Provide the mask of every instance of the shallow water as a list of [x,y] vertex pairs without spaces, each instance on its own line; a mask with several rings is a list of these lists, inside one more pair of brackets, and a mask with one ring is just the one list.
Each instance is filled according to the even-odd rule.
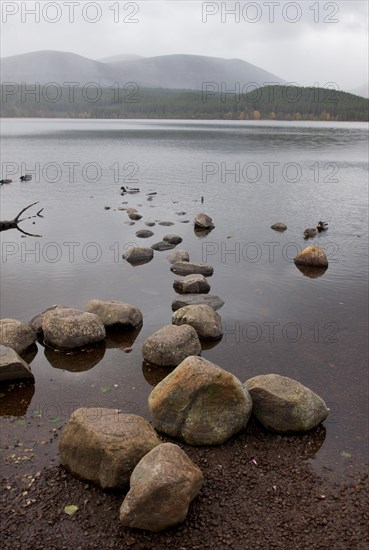
[[[170,322],[173,278],[165,252],[156,252],[152,263],[134,268],[122,260],[122,253],[133,243],[148,246],[160,240],[166,233],[178,233],[184,240],[177,248],[188,249],[192,261],[204,261],[214,266],[214,275],[210,278],[211,292],[226,301],[220,312],[224,330],[223,340],[202,355],[237,375],[243,381],[254,375],[275,372],[298,379],[323,397],[332,411],[325,424],[326,437],[312,463],[319,472],[327,468],[337,475],[346,474],[353,466],[367,463],[368,440],[367,315],[368,215],[368,129],[365,123],[126,121],[10,119],[1,121],[2,141],[2,178],[11,177],[15,183],[1,186],[1,219],[11,219],[26,205],[39,201],[28,215],[44,207],[43,216],[22,222],[20,228],[43,237],[26,237],[16,230],[2,232],[1,283],[1,316],[26,321],[54,303],[83,308],[89,298],[117,299],[138,305],[143,310],[144,324],[139,334],[129,334],[123,342],[109,340],[106,346],[80,356],[56,354],[40,346],[31,366],[36,378],[35,388],[13,388],[1,399],[3,448],[28,438],[34,447],[63,425],[72,410],[83,405],[113,406],[148,417],[147,398],[151,388],[165,373],[142,366],[141,348],[146,336]],[[320,277],[314,279],[300,272],[291,261],[298,250],[306,246],[302,231],[322,220],[329,222],[329,229],[308,242],[323,246],[329,258],[329,269]],[[194,234],[192,220],[202,210],[214,218],[215,229],[202,239]],[[139,240],[134,233],[148,221],[170,220],[174,225],[153,227],[154,237]],[[117,208],[132,205],[143,215],[142,220],[129,227],[127,214]],[[269,225],[281,219],[289,226],[285,234],[272,231]],[[120,185],[140,187],[140,194],[120,196]],[[19,183],[19,176],[36,170],[31,182]],[[41,464],[45,454],[40,452],[31,459]],[[147,192],[158,192],[150,201]],[[55,460],[55,448],[50,453]]]

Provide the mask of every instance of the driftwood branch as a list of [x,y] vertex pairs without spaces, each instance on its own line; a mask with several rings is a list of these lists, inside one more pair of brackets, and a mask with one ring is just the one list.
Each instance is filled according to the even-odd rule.
[[21,215],[27,210],[38,203],[38,201],[31,204],[21,210],[14,219],[10,220],[0,221],[0,232],[5,231],[11,229],[16,229],[22,233],[28,236],[41,237],[41,235],[39,235],[28,233],[21,229],[18,225],[20,222],[37,217],[43,217],[41,214],[43,208],[36,213],[36,215],[30,216],[20,219]]

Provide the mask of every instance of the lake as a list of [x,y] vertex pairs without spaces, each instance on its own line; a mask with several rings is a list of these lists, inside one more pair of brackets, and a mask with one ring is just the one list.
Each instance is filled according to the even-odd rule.
[[[168,233],[178,233],[184,240],[177,248],[189,250],[191,260],[213,264],[215,274],[209,279],[212,294],[218,295],[226,302],[221,310],[224,338],[201,355],[238,376],[242,382],[258,374],[277,373],[295,378],[319,394],[331,408],[323,439],[317,444],[310,462],[316,471],[343,477],[368,461],[368,389],[367,360],[368,310],[368,126],[364,123],[340,123],[257,121],[148,121],[41,119],[2,119],[1,124],[2,143],[1,148],[2,178],[13,178],[13,184],[1,186],[1,220],[13,218],[23,207],[38,201],[25,217],[43,208],[42,215],[20,223],[22,230],[42,237],[27,236],[13,229],[2,233],[1,278],[1,316],[27,321],[53,303],[83,308],[90,298],[122,300],[140,306],[145,320],[141,332],[107,340],[107,346],[78,355],[66,355],[46,350],[40,345],[31,365],[36,386],[6,389],[2,400],[2,446],[5,459],[20,442],[32,452],[31,460],[40,467],[58,458],[53,434],[63,426],[72,411],[81,406],[112,406],[150,418],[147,403],[150,390],[166,373],[142,364],[142,344],[150,334],[171,322],[174,278],[164,252],[156,252],[152,263],[132,268],[121,256],[132,244],[151,245]],[[317,278],[301,272],[292,261],[297,252],[308,245],[302,236],[305,228],[315,226],[319,220],[328,221],[329,229],[307,243],[320,245],[328,255],[329,269]],[[201,238],[194,233],[193,217],[202,210],[213,218],[216,229]],[[135,235],[148,219],[155,222],[153,238],[139,240]],[[130,227],[127,214],[118,207],[135,207],[144,217]],[[288,225],[287,231],[278,234],[269,227],[280,219]],[[120,196],[120,186],[140,187],[139,194]],[[18,181],[23,173],[34,174],[31,182]],[[170,228],[158,225],[159,221],[172,221]]]

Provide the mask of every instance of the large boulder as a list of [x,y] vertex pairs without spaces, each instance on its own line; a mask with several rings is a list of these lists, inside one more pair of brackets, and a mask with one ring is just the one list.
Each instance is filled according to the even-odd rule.
[[199,305],[204,304],[209,306],[216,310],[220,309],[224,305],[224,301],[220,297],[215,295],[199,294],[189,294],[174,298],[172,302],[172,310],[175,311],[183,307],[190,305]]
[[194,220],[194,224],[195,228],[204,229],[210,229],[214,228],[214,226],[212,218],[207,215],[203,213],[198,213],[200,214],[197,214]]
[[328,265],[328,260],[326,255],[324,251],[320,247],[316,246],[309,246],[299,253],[298,253],[294,259],[295,264],[299,265],[317,267],[322,268],[326,268]]
[[202,303],[201,305],[191,305],[180,308],[172,315],[172,323],[179,326],[186,324],[192,326],[196,331],[200,338],[206,340],[216,340],[222,337],[223,333],[221,319],[220,315],[211,307]]
[[87,312],[96,314],[100,319],[106,328],[115,327],[137,328],[142,325],[143,319],[142,313],[138,307],[119,301],[103,301],[96,299],[92,299],[87,304],[85,308]]
[[21,354],[27,350],[31,345],[35,343],[37,335],[35,331],[27,324],[11,318],[0,319],[0,344],[7,347],[14,349],[17,353]]
[[171,268],[170,268],[172,272],[178,275],[182,275],[197,274],[201,274],[207,277],[212,275],[214,270],[212,266],[204,264],[191,263],[187,261],[178,261],[173,264]]
[[28,322],[28,324],[32,329],[36,331],[37,335],[37,336],[41,336],[43,333],[42,325],[44,317],[45,314],[50,311],[55,309],[56,308],[68,308],[68,306],[57,305],[53,305],[35,316]]
[[105,339],[106,333],[103,323],[97,315],[72,308],[56,308],[44,314],[42,325],[45,345],[52,348],[66,351],[91,346]]
[[28,364],[21,358],[15,350],[9,347],[3,346],[5,345],[0,345],[0,382],[18,380],[34,380],[34,377],[30,369]]
[[268,429],[275,432],[282,433],[305,432],[311,430],[326,419],[328,415],[328,409],[324,401],[312,391],[293,379],[275,374],[260,375],[247,380],[245,384],[251,395],[254,405],[253,411],[256,417],[263,426]]
[[198,495],[203,482],[203,475],[201,471],[190,459],[182,449],[173,443],[165,443],[156,447],[143,457],[133,471],[130,481],[130,489],[124,500],[120,509],[120,520],[125,526],[158,532],[169,527],[174,526],[184,521],[187,515],[190,502]]
[[248,391],[235,376],[212,363],[200,357],[188,357],[171,373],[154,388],[149,397],[149,406],[155,428],[160,431],[172,437],[178,438],[192,445],[218,445],[223,443],[246,426],[252,410],[252,401]]
[[144,418],[133,414],[123,414],[117,409],[95,408],[81,408],[73,412],[61,437],[59,448],[60,459],[62,464],[70,473],[78,478],[89,481],[105,489],[124,488],[128,486],[131,473],[143,456],[161,443],[152,427]]
[[150,262],[154,256],[154,252],[152,248],[138,247],[130,247],[122,256],[126,261],[132,265],[136,266],[144,264]]
[[172,264],[173,264],[179,261],[183,262],[184,261],[189,261],[189,254],[187,251],[183,250],[178,250],[171,252],[167,257],[168,261]]
[[176,279],[173,284],[173,288],[179,293],[184,294],[191,294],[206,293],[210,291],[210,286],[207,280],[203,275],[199,274],[193,274],[185,276],[183,279]]
[[201,351],[201,345],[195,329],[188,325],[179,326],[169,325],[159,330],[146,339],[142,352],[145,361],[150,364],[161,366],[176,366],[184,360],[187,356],[198,355]]

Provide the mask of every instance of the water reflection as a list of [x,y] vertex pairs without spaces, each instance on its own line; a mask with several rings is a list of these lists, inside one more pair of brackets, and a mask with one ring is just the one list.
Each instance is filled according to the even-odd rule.
[[107,330],[105,343],[107,349],[117,348],[127,352],[131,351],[131,349],[139,334],[142,328],[142,326],[134,330],[124,330],[117,328],[113,329],[113,328]]
[[175,367],[172,368],[170,367],[153,366],[143,361],[142,365],[142,369],[143,375],[146,381],[152,386],[156,386],[160,382],[173,371]]
[[104,342],[95,347],[83,350],[84,351],[68,352],[69,353],[54,350],[49,348],[45,348],[44,355],[53,368],[66,370],[70,372],[84,372],[91,369],[101,362],[104,357],[106,346]]
[[207,228],[201,228],[195,227],[194,230],[194,234],[199,238],[204,238],[209,235],[214,228],[215,227]]
[[38,348],[36,344],[33,344],[23,352],[20,354],[23,359],[27,364],[31,364],[32,362],[35,358],[38,352]]
[[327,271],[328,267],[315,267],[295,264],[298,270],[305,276],[312,279],[318,278],[325,274],[326,270]]
[[33,397],[35,390],[35,384],[22,382],[15,384],[2,384],[0,387],[1,393],[5,395],[0,400],[0,416],[12,416],[21,417],[26,414]]

